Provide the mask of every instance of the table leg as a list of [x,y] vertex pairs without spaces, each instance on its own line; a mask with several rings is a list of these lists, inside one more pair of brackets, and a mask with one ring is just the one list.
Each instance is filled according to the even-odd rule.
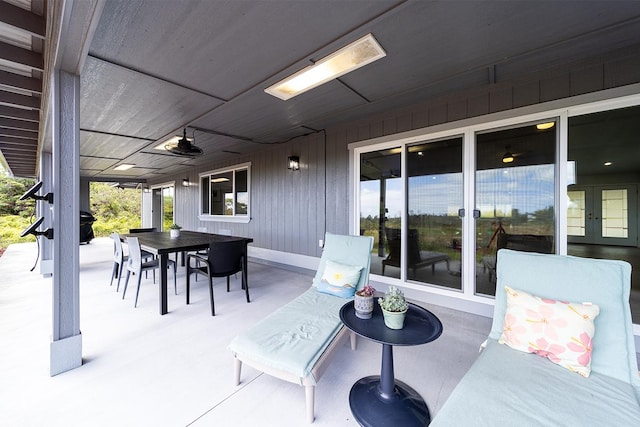
[[427,426],[430,422],[430,415],[427,405],[419,394],[408,385],[394,379],[393,354],[393,345],[383,344],[381,375],[362,378],[354,384],[350,392],[349,401],[352,413],[357,422],[362,426],[372,427],[383,425],[408,427],[413,426]]
[[168,277],[167,273],[168,265],[168,254],[159,254],[160,260],[160,273],[159,296],[159,304],[160,314],[163,315],[168,312],[168,302],[167,281]]

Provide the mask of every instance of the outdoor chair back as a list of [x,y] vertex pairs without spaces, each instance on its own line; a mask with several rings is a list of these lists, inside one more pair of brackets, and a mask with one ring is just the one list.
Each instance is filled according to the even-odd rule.
[[[187,281],[186,294],[187,304],[189,304],[190,294],[190,278],[191,274],[201,274],[207,276],[209,283],[211,311],[211,315],[215,317],[215,309],[213,287],[213,277],[227,277],[227,292],[230,292],[230,281],[229,276],[236,273],[241,273],[241,279],[242,287],[245,291],[247,303],[249,303],[250,299],[246,272],[244,268],[245,264],[245,243],[239,239],[235,241],[217,242],[210,244],[207,256],[195,254],[190,254],[187,259]],[[195,260],[195,265],[192,266],[191,259]]]

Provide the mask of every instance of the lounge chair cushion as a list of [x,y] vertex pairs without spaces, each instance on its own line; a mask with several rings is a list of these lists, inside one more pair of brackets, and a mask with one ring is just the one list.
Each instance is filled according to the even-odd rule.
[[336,296],[342,298],[352,298],[355,293],[357,284],[358,284],[363,267],[348,265],[332,261],[327,261],[325,265],[325,270],[320,283],[317,284],[318,291]]
[[547,358],[551,361],[583,376],[588,377],[591,371],[591,360],[592,340],[595,332],[594,319],[599,313],[599,306],[589,303],[573,303],[538,297],[506,286],[505,290],[507,294],[507,309],[504,321],[504,330],[498,341],[516,350],[537,354]]
[[640,406],[631,384],[593,371],[590,377],[586,379],[535,355],[516,351],[489,338],[488,344],[471,368],[456,387],[429,427],[455,427],[468,426],[481,427],[508,426],[529,427],[552,426],[578,427],[587,426],[635,426],[640,418]]
[[238,354],[242,354],[251,359],[268,366],[288,372],[301,378],[307,376],[311,371],[315,363],[342,327],[342,323],[339,317],[339,311],[346,300],[331,295],[319,292],[312,287],[297,298],[283,306],[243,333],[235,337],[229,346],[231,351]]
[[[567,256],[554,256],[501,249],[498,253],[498,285],[508,286],[546,298],[569,301],[574,301],[579,293],[581,301],[597,302],[601,312],[595,320],[596,332],[593,341],[591,370],[633,384],[638,384],[636,358],[629,304],[631,267],[627,262],[608,260],[598,260]],[[497,292],[495,302],[492,328],[489,337],[496,341],[502,333],[506,309],[506,292]],[[559,286],[564,283],[577,284],[573,286]]]
[[325,247],[332,247],[330,252],[325,251],[321,259],[313,281],[313,286],[318,286],[322,281],[327,263],[331,261],[353,266],[363,266],[367,274],[361,274],[357,283],[356,290],[362,289],[366,283],[369,277],[370,257],[372,245],[372,238],[360,238],[354,239],[353,236],[343,236],[330,233],[326,233],[325,238]]

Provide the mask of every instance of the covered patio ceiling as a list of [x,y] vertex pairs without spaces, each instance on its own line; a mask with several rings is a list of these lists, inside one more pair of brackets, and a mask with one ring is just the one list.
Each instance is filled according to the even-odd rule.
[[[304,135],[432,98],[523,77],[531,73],[570,64],[596,62],[599,56],[619,51],[621,56],[640,49],[640,2],[634,1],[513,1],[220,1],[86,0],[94,7],[90,22],[70,19],[71,25],[59,33],[64,42],[82,32],[72,26],[90,28],[88,50],[82,53],[80,108],[80,176],[98,180],[154,180],[192,168],[225,161]],[[50,139],[46,132],[47,105],[41,105],[43,87],[50,81],[41,62],[45,37],[59,37],[51,28],[43,34],[47,6],[44,0],[0,0],[0,159],[15,176],[36,176],[38,149],[49,150]],[[285,102],[264,92],[265,88],[369,33],[374,35],[388,56]],[[200,157],[176,156],[154,147],[184,130],[205,153]],[[113,170],[122,163],[136,165],[125,171]],[[70,13],[84,13],[75,1]]]

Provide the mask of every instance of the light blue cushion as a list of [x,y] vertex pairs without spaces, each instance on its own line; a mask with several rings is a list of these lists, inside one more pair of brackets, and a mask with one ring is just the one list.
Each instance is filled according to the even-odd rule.
[[362,289],[368,280],[371,260],[371,251],[373,247],[373,237],[369,236],[360,236],[338,235],[330,233],[326,233],[325,238],[325,245],[321,259],[312,284],[317,287],[321,283],[326,267],[327,260],[353,266],[362,266],[363,269],[357,284],[356,291]]
[[490,339],[486,348],[457,386],[431,422],[430,427],[482,427],[507,426],[530,427],[553,426],[573,427],[596,426],[638,426],[640,418],[640,407],[632,386],[626,382],[593,371],[589,378],[584,378],[536,355],[517,351]]
[[489,337],[497,340],[502,332],[506,305],[506,295],[503,287],[508,286],[543,297],[560,300],[580,302],[591,302],[600,306],[600,314],[595,320],[595,333],[593,341],[592,364],[592,371],[612,377],[636,386],[639,384],[629,302],[631,266],[624,261],[601,260],[564,256],[521,252],[504,249],[498,252],[497,273],[497,284],[493,323]]
[[328,260],[325,265],[325,269],[320,283],[317,284],[318,291],[342,298],[352,298],[355,293],[357,284],[358,284],[363,266],[356,266],[348,265]]
[[339,315],[339,311],[345,301],[330,295],[319,293],[315,288],[309,288],[306,292],[274,312],[243,333],[235,337],[229,345],[231,351],[271,367],[288,372],[300,378],[306,377],[311,371],[315,363],[331,342],[342,326]]

